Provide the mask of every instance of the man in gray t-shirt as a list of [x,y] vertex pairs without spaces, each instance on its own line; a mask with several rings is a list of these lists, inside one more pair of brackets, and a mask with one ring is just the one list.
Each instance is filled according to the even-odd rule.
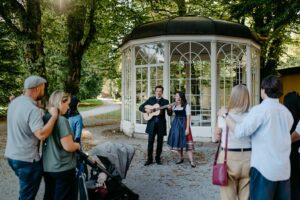
[[5,152],[5,157],[7,157],[9,165],[14,171],[19,180],[19,184],[20,188],[19,193],[19,199],[34,199],[39,188],[43,172],[42,163],[39,154],[39,141],[47,138],[51,134],[58,115],[57,109],[53,108],[48,109],[51,115],[50,120],[44,125],[42,118],[43,115],[37,105],[36,101],[40,99],[44,94],[46,80],[38,76],[30,76],[25,80],[24,85],[25,90],[24,95],[19,96],[11,102],[8,108],[7,119],[7,142]]

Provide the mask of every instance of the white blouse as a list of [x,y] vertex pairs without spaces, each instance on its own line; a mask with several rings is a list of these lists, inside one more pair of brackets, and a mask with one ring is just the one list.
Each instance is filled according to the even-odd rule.
[[[187,117],[189,115],[191,115],[191,109],[189,104],[187,104],[185,109]],[[174,105],[173,107],[173,111],[176,110],[182,110],[185,108],[180,105]]]
[[[249,136],[238,138],[235,137],[233,132],[229,130],[228,131],[228,148],[251,148],[251,140],[250,136]],[[225,147],[226,133],[227,126],[226,125],[225,119],[221,118],[223,117],[218,117],[218,127],[222,129],[222,139],[221,137],[222,145],[220,145],[224,148]],[[237,122],[235,123],[240,123],[247,115],[249,113],[238,114],[234,114],[236,113],[229,112],[230,117],[234,119]]]

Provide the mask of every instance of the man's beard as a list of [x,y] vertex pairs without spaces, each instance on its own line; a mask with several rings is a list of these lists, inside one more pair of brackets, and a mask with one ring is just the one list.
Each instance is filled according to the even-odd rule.
[[40,93],[37,97],[36,101],[42,100],[42,99],[44,95],[43,94],[41,95]]

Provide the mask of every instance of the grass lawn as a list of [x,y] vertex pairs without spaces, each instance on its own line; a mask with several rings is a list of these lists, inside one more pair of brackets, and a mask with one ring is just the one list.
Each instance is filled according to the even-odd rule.
[[84,123],[85,127],[101,126],[115,124],[120,122],[121,118],[121,109],[107,113],[95,116],[89,117],[88,120],[85,120],[84,118]]
[[121,109],[107,113],[95,116],[95,118],[102,119],[121,119]]
[[95,99],[88,99],[80,101],[78,108],[79,111],[85,111],[90,110],[92,109],[100,106],[104,104],[103,103],[101,100]]

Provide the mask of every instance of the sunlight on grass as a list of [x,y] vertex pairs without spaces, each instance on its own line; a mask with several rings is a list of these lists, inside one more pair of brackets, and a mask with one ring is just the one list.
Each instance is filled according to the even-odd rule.
[[103,102],[101,100],[95,99],[85,99],[87,100],[82,100],[79,104],[78,110],[81,111],[85,111],[93,109],[102,105],[103,105]]
[[121,119],[121,109],[107,113],[95,116],[95,118],[100,119]]

